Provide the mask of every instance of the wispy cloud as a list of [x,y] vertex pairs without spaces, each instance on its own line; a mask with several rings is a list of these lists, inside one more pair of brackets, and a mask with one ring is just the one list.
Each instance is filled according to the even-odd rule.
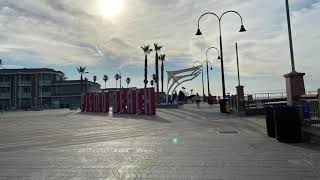
[[[267,1],[253,0],[198,1],[194,0],[125,0],[125,7],[123,13],[111,20],[103,17],[98,12],[97,1],[77,0],[40,0],[26,0],[22,1],[0,0],[0,54],[6,58],[9,64],[18,66],[28,60],[30,66],[36,67],[38,64],[64,68],[79,65],[87,65],[99,75],[109,72],[111,74],[120,69],[133,68],[128,75],[133,76],[133,85],[142,85],[143,54],[139,46],[143,44],[151,44],[157,42],[164,46],[163,53],[167,54],[167,65],[168,69],[188,67],[192,65],[192,61],[205,59],[205,49],[210,46],[219,46],[217,20],[212,17],[204,18],[201,24],[204,37],[194,37],[198,18],[201,14],[207,11],[219,13],[231,9],[239,11],[243,17],[248,33],[237,33],[240,26],[239,17],[230,14],[223,18],[223,38],[226,72],[231,77],[236,75],[234,42],[239,42],[241,73],[248,78],[267,76],[280,81],[283,74],[290,71],[287,30],[284,2],[276,0]],[[291,0],[295,55],[298,70],[312,74],[308,81],[320,82],[318,66],[320,65],[316,51],[320,38],[318,31],[320,27],[318,20],[320,13],[320,0]],[[150,57],[150,75],[153,71],[154,53]],[[214,65],[218,67],[219,62],[215,60]],[[250,85],[251,90],[256,87],[254,85]]]

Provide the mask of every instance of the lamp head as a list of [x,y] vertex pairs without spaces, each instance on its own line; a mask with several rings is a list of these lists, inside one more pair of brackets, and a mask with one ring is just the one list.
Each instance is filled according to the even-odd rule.
[[217,59],[220,60],[221,60],[221,56],[219,55]]
[[241,25],[241,27],[239,31],[240,32],[246,32],[247,31],[244,26],[245,25]]
[[201,36],[202,34],[202,33],[198,27],[196,34],[196,36]]

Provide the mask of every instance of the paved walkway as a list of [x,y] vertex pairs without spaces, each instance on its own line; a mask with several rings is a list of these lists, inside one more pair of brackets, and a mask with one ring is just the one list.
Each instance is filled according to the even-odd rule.
[[305,179],[320,179],[320,147],[312,144],[282,144],[266,136],[263,118],[241,118],[231,115],[223,115],[217,112],[218,108],[211,109],[207,106],[197,110],[194,105],[189,105],[182,109],[167,110],[161,109],[156,117],[143,116],[88,114],[82,114],[76,111],[62,110],[57,110],[38,112],[21,112],[0,114],[0,180],[41,179],[45,180],[52,179],[157,179],[221,179],[225,180],[234,179],[267,179],[288,179],[292,180]]

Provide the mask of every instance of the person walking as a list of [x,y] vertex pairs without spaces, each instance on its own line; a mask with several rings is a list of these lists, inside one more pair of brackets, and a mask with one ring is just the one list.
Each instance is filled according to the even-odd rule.
[[185,102],[185,95],[181,90],[178,95],[178,106],[182,108],[183,108],[183,106]]
[[210,94],[209,93],[208,99],[208,103],[212,108],[213,102],[214,104],[214,99],[212,95]]
[[177,94],[177,92],[175,91],[172,96],[171,104],[176,104]]
[[195,97],[196,105],[197,103],[197,108],[200,109],[200,105],[201,99],[198,93],[197,93]]

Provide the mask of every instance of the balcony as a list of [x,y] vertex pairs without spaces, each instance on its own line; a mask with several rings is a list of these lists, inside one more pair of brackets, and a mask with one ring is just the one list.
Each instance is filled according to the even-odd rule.
[[39,97],[51,97],[52,96],[52,92],[43,92],[39,94]]
[[22,98],[31,98],[31,93],[22,93],[17,95],[19,96],[17,97]]
[[31,81],[21,81],[20,83],[19,81],[19,86],[31,86]]
[[10,87],[11,86],[9,81],[0,81],[0,87]]
[[0,93],[0,99],[10,99],[10,93]]
[[52,85],[52,81],[50,80],[42,80],[41,82],[40,80],[40,85]]

